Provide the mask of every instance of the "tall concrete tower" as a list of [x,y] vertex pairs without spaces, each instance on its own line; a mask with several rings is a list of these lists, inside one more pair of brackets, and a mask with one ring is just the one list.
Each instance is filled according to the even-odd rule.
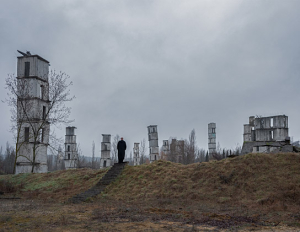
[[168,160],[168,156],[170,151],[169,142],[168,140],[163,140],[163,144],[162,148],[163,156],[162,154],[163,158],[162,156],[161,159],[166,160]]
[[159,153],[158,138],[157,125],[151,125],[147,127],[148,129],[148,137],[149,143],[150,155],[150,163],[156,160],[160,160]]
[[139,150],[139,143],[134,143],[133,152],[134,157],[133,158],[134,162],[134,166],[139,165],[140,165],[140,161]]
[[111,135],[109,134],[102,134],[103,138],[102,137],[101,148],[101,155],[100,164],[100,168],[103,168],[111,166],[111,159],[110,155],[111,149]]
[[210,157],[214,154],[216,153],[216,123],[209,123],[208,126],[208,141],[209,155]]
[[31,55],[30,52],[24,53],[20,52],[23,56],[18,57],[17,68],[18,99],[17,100],[17,123],[20,130],[20,138],[17,144],[16,144],[19,149],[16,164],[15,174],[22,173],[28,173],[32,172],[39,173],[44,173],[48,171],[47,162],[47,149],[49,141],[49,136],[50,126],[48,114],[49,106],[49,85],[48,80],[49,62],[43,58],[37,55]]
[[66,127],[65,144],[65,157],[64,159],[65,163],[65,167],[68,171],[68,169],[73,169],[78,167],[78,158],[77,147],[75,131],[76,127]]

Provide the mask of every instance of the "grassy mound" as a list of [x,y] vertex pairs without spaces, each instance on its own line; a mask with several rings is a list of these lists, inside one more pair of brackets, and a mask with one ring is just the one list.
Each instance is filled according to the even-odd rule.
[[[84,169],[65,170],[39,174],[35,173],[31,173],[14,175],[10,175],[0,176],[0,191],[8,193],[13,193],[19,196],[32,198],[47,199],[66,200],[72,196],[84,191],[88,189],[94,185],[103,177],[107,170],[107,169],[100,170]],[[8,187],[9,186],[9,191],[7,191]]]
[[[222,204],[255,206],[267,204],[272,205],[279,203],[282,205],[300,205],[300,154],[290,153],[288,154],[250,154],[230,159],[185,165],[164,161],[157,161],[150,164],[146,164],[138,166],[127,166],[117,180],[106,188],[105,192],[100,196],[122,201],[133,200],[161,199],[168,200],[183,200],[193,202],[217,203]],[[12,192],[18,193],[24,197],[47,199],[65,200],[74,195],[84,191],[97,183],[103,176],[107,170],[76,169],[78,170],[57,171],[49,173],[39,174],[25,174],[0,176],[0,190],[5,187]]]
[[272,204],[275,202],[281,202],[285,204],[300,204],[300,154],[290,153],[288,154],[250,154],[230,159],[205,163],[199,163],[188,165],[184,165],[163,161],[157,161],[149,165],[142,165],[135,167],[127,166],[118,180],[109,186],[106,190],[106,195],[120,200],[157,198],[155,199],[175,199],[211,202],[211,203],[250,204]]

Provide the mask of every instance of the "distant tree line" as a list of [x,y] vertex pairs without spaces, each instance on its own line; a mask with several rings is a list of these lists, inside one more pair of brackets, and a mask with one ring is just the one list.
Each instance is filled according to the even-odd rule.
[[1,145],[0,150],[0,174],[12,174],[14,173],[14,169],[15,153],[14,147],[12,147],[7,141],[5,151]]

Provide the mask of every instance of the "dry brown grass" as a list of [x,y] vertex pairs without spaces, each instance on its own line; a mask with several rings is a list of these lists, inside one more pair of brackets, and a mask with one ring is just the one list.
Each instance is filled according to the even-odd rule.
[[[43,230],[46,225],[55,230],[67,229],[84,231],[85,230],[116,231],[126,227],[126,231],[141,231],[154,229],[162,231],[194,231],[193,227],[201,231],[200,226],[207,225],[207,229],[254,230],[270,227],[270,231],[274,230],[293,231],[292,227],[285,227],[285,225],[300,227],[300,154],[289,153],[291,154],[250,154],[225,160],[185,165],[164,161],[160,161],[134,167],[128,165],[119,177],[100,195],[91,203],[86,203],[78,205],[60,205],[54,202],[61,202],[78,193],[84,191],[95,184],[104,175],[106,170],[97,170],[83,169],[64,171],[42,174],[27,174],[0,176],[0,180],[8,181],[17,187],[23,187],[19,194],[22,198],[41,199],[44,205],[16,208],[15,203],[6,211],[7,206],[2,202],[2,214],[0,218],[0,224],[8,228],[12,225],[26,224],[30,230]],[[28,219],[27,215],[32,215]]]
[[227,203],[237,205],[241,204],[255,207],[259,204],[263,205],[270,204],[277,205],[287,204],[300,206],[300,154],[291,153],[289,154],[250,154],[230,159],[205,163],[199,163],[188,165],[184,165],[163,161],[157,161],[149,165],[143,165],[135,167],[127,166],[122,174],[115,183],[112,184],[106,189],[105,194],[110,197],[120,200],[155,199],[176,199],[198,201],[204,201],[207,203],[218,203],[222,204]]

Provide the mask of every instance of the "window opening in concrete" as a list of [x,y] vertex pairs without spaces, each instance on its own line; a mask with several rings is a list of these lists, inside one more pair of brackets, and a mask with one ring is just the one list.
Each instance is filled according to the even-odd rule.
[[156,154],[154,158],[155,158],[156,161]]
[[42,128],[41,131],[41,142],[44,142],[44,128]]
[[44,97],[44,87],[42,84],[40,87],[40,98],[43,99]]
[[152,129],[153,133],[155,132],[155,128]]
[[70,145],[67,146],[67,151],[70,151]]
[[70,154],[68,154],[68,158],[70,161]]
[[25,142],[29,142],[29,127],[25,127],[24,130],[25,128],[24,134],[25,132],[25,135],[24,138],[25,136],[24,140]]
[[259,146],[257,146],[256,149],[257,152],[259,152]]
[[103,167],[106,167],[106,160],[104,160]]
[[46,106],[43,106],[43,119],[47,118],[46,117]]
[[273,118],[271,118],[270,123],[270,127],[273,127]]
[[24,76],[27,77],[29,76],[30,70],[30,62],[25,62],[25,69]]
[[212,132],[214,135],[215,131],[215,128],[212,128]]
[[274,134],[272,130],[271,132],[271,138],[273,141],[274,138]]

